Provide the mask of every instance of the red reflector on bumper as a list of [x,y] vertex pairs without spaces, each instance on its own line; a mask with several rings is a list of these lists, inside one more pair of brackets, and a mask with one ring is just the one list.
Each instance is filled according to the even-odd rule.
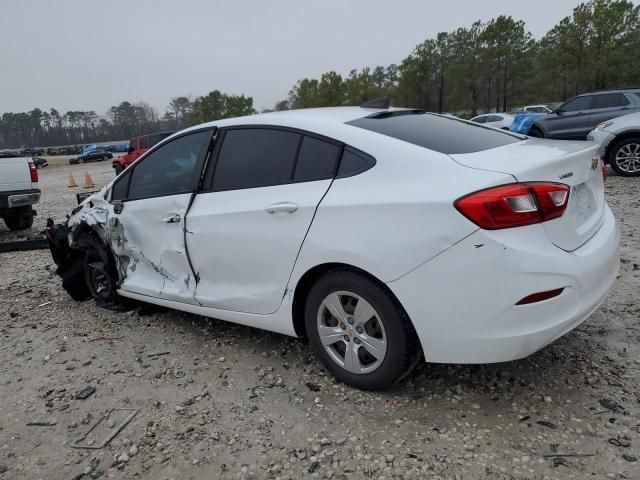
[[516,305],[522,305],[534,303],[550,299],[554,297],[558,296],[563,292],[564,288],[561,288],[553,290],[535,293],[524,298],[519,301]]

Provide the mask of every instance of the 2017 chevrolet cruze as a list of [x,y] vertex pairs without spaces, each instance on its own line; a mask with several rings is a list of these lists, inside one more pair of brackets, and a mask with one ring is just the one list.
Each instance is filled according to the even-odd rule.
[[66,223],[48,228],[52,250],[66,289],[78,300],[92,296],[103,306],[116,308],[125,297],[296,336],[306,335],[320,360],[340,381],[365,389],[385,388],[407,373],[421,353],[428,362],[481,363],[507,361],[527,356],[576,327],[600,305],[617,276],[619,235],[615,220],[604,199],[602,166],[593,143],[531,139],[456,119],[414,110],[345,107],[289,111],[221,120],[184,130],[156,145],[105,188],[79,205]]

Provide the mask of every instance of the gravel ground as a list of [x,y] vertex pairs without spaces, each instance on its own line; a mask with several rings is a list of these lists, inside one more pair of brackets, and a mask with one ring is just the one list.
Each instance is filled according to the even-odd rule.
[[[1,334],[0,479],[142,478],[147,479],[251,478],[498,479],[522,480],[603,478],[640,479],[640,339],[638,294],[640,285],[640,181],[611,176],[606,183],[608,199],[622,226],[621,271],[617,283],[602,307],[576,330],[526,360],[482,366],[420,364],[410,376],[392,390],[382,393],[361,392],[336,383],[318,364],[304,341],[169,310],[142,307],[122,314],[99,309],[90,301],[76,304],[63,291],[47,251],[0,253],[0,330]],[[70,171],[80,183],[86,169],[100,185],[114,175],[108,163],[53,167],[40,171],[43,196],[35,232],[50,214],[59,220],[75,205],[74,191],[65,185]],[[104,448],[89,451],[70,446],[113,407],[139,409],[137,416]],[[95,446],[116,428],[124,413],[113,411],[84,441]],[[86,399],[76,399],[76,394],[89,385],[97,390]],[[17,237],[0,228],[0,241]]]

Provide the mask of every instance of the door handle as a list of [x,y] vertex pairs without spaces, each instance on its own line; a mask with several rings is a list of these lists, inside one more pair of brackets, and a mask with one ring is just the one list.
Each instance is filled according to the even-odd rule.
[[279,203],[275,203],[265,207],[265,211],[270,214],[287,213],[293,213],[298,210],[298,205],[294,203],[290,202],[281,202]]
[[181,216],[178,214],[175,214],[162,218],[162,221],[166,223],[179,223],[181,220]]

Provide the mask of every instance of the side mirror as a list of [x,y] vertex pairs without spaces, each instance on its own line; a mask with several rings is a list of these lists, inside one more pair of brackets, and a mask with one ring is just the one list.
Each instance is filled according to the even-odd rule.
[[565,111],[562,108],[558,108],[554,110],[550,113],[554,113],[558,115],[562,115]]

